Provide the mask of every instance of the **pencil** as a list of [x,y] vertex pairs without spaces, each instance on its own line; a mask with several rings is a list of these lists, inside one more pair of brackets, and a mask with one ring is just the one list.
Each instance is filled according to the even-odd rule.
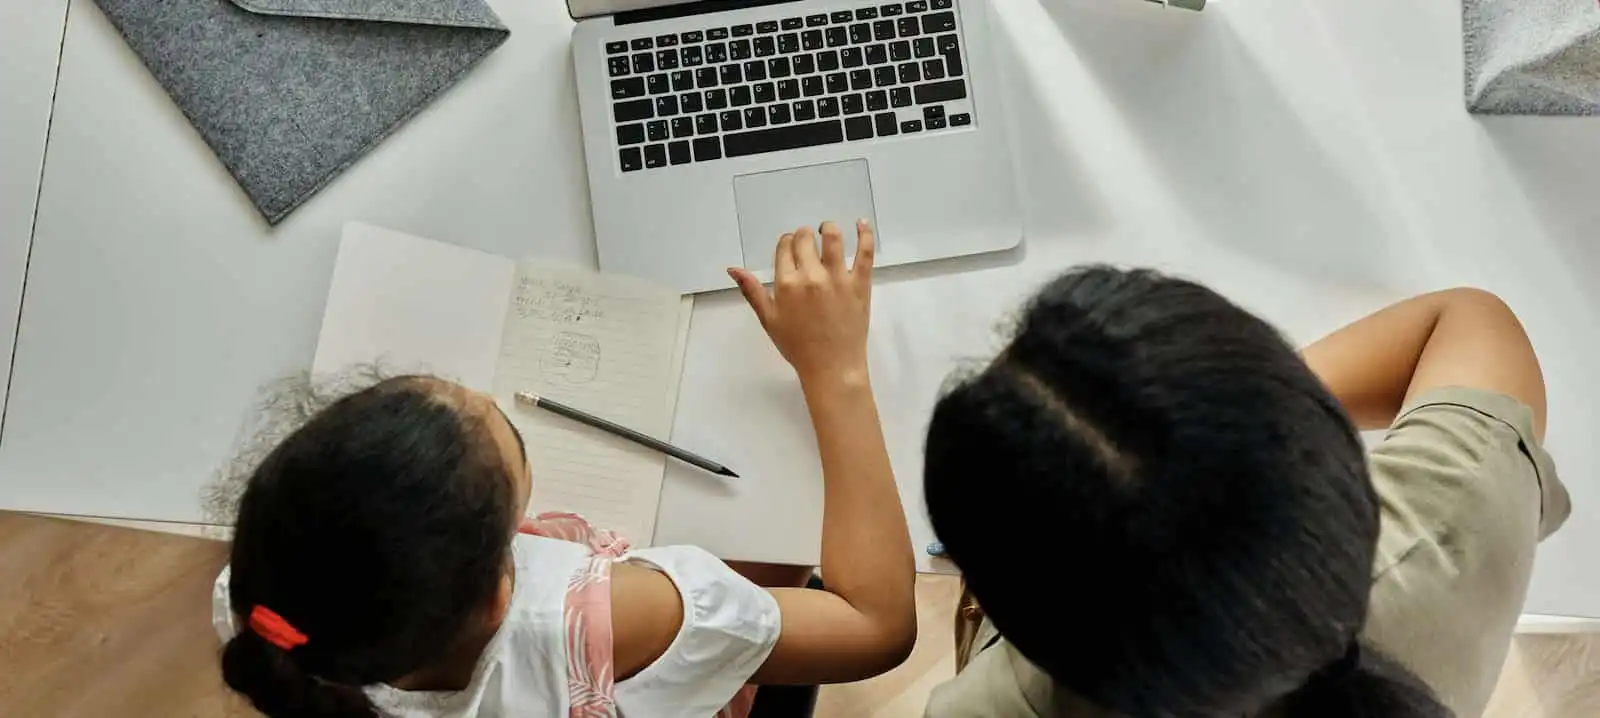
[[517,402],[541,409],[603,431],[666,455],[711,473],[739,479],[739,475],[721,464],[636,431],[544,397],[528,392],[518,392],[515,396]]

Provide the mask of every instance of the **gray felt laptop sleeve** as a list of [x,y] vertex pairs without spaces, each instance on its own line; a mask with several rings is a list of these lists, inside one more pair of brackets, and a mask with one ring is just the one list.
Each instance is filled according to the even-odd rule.
[[509,32],[483,0],[95,0],[137,55],[177,104],[269,222],[275,224],[425,106],[507,38]]

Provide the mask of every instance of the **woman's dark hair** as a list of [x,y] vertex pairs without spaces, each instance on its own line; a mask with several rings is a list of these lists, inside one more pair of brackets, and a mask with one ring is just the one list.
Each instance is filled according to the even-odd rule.
[[984,371],[957,384],[937,404],[926,439],[925,494],[932,526],[984,611],[1016,649],[1073,693],[1133,718],[1260,715],[1429,717],[1450,715],[1421,681],[1393,660],[1356,642],[1367,616],[1380,511],[1358,434],[1334,398],[1274,328],[1202,286],[1156,273],[1095,266],[1073,270],[1046,286],[1024,311],[1011,344]]
[[490,604],[507,567],[515,491],[506,463],[479,416],[463,411],[445,383],[419,376],[388,380],[333,403],[277,445],[252,474],[240,502],[231,554],[230,599],[235,613],[248,618],[255,606],[266,606],[310,639],[285,651],[244,626],[224,647],[221,671],[226,682],[268,716],[370,716],[375,713],[360,687],[397,680],[440,659]]

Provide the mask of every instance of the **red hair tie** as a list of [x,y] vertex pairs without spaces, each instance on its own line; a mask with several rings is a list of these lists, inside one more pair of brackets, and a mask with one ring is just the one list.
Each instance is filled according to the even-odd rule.
[[256,605],[252,610],[249,619],[249,627],[264,639],[285,652],[308,642],[308,637],[296,629],[277,613],[261,605]]

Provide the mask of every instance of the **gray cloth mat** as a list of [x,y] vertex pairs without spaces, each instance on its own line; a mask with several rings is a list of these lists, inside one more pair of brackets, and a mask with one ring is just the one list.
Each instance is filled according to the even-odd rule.
[[483,0],[95,0],[269,222],[276,224],[450,86],[508,37],[509,32]]
[[1465,99],[1469,111],[1480,114],[1573,115],[1600,115],[1600,4],[1593,0],[1463,0],[1463,26],[1465,65]]

